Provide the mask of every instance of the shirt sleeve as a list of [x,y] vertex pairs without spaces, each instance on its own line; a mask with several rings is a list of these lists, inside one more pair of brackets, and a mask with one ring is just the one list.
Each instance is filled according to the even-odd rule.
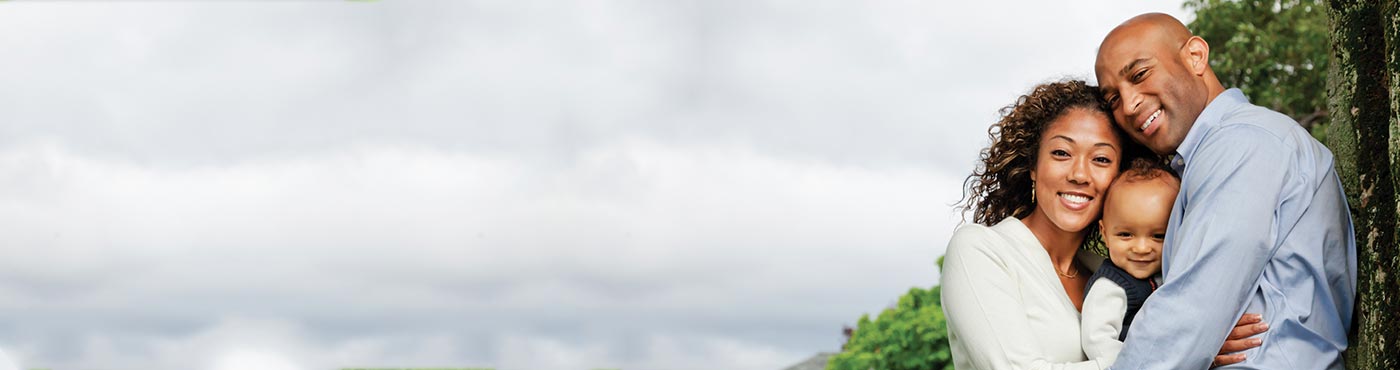
[[1129,369],[1207,369],[1254,292],[1265,266],[1276,251],[1277,209],[1288,190],[1292,174],[1289,163],[1296,160],[1284,142],[1261,128],[1245,125],[1221,127],[1203,141],[1186,165],[1179,205],[1184,205],[1178,229],[1172,231],[1164,253],[1164,284],[1148,298],[1130,329],[1129,337],[1112,368]]
[[1126,291],[1115,283],[1107,279],[1101,279],[1092,285],[1083,302],[1081,323],[1082,331],[1081,338],[1084,351],[1088,358],[1104,364],[1110,364],[1114,362],[1123,344],[1118,339],[1122,329],[1122,325],[1127,309],[1127,300]]
[[1043,357],[1042,351],[1024,311],[1025,304],[1019,297],[1019,288],[1006,262],[990,251],[994,248],[1010,248],[1006,245],[995,245],[985,229],[963,227],[956,232],[947,249],[942,278],[942,302],[951,335],[965,353],[954,350],[954,356],[965,354],[975,369],[1087,370],[1098,370],[1102,368],[1097,362],[1051,363]]

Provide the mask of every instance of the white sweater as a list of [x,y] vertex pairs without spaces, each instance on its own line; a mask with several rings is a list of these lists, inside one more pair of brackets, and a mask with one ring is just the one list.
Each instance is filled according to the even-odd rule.
[[[1118,340],[1122,331],[1128,307],[1127,291],[1109,278],[1099,278],[1100,281],[1094,282],[1086,294],[1083,304],[1081,322],[1082,346],[1087,357],[1105,364],[1113,364],[1124,343]],[[1161,285],[1160,275],[1150,277],[1156,285]]]
[[1123,343],[1118,339],[1122,330],[1122,325],[1128,306],[1127,295],[1124,289],[1109,279],[1101,278],[1099,282],[1094,283],[1087,293],[1084,301],[1081,324],[1082,344],[1087,357],[1108,364],[1112,364],[1121,350]]
[[[1081,346],[1080,315],[1067,295],[1054,270],[1048,254],[1028,228],[1018,219],[1008,218],[992,227],[972,224],[961,227],[955,232],[947,248],[941,279],[943,304],[955,369],[1015,369],[1100,370],[1111,364],[1087,359]],[[1102,262],[1102,257],[1081,251],[1078,258],[1093,270]]]

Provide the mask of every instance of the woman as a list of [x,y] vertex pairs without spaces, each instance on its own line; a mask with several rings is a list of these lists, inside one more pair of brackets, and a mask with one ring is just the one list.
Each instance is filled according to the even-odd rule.
[[[1079,315],[1087,279],[1103,258],[1080,248],[1094,231],[1102,208],[1102,194],[1121,169],[1135,157],[1152,155],[1148,150],[1124,136],[1111,121],[1097,89],[1079,80],[1043,84],[1002,110],[1002,119],[988,131],[993,144],[981,153],[981,167],[968,178],[970,192],[962,207],[973,211],[974,223],[957,229],[947,249],[942,274],[942,299],[956,369],[1103,369],[1112,364],[1087,361],[1081,347]],[[1241,338],[1255,333],[1243,318],[1224,348],[1254,347]],[[1239,362],[1243,358],[1223,355],[1216,359],[1221,364]]]

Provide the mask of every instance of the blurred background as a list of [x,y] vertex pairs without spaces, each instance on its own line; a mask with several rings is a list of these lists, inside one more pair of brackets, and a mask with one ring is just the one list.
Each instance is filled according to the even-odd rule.
[[908,289],[938,284],[936,261],[961,217],[953,208],[1000,109],[1037,83],[1068,77],[1091,80],[1095,48],[1108,29],[1134,15],[1158,10],[1192,21],[1180,1],[654,1],[388,1],[50,2],[7,1],[0,8],[0,345],[22,368],[143,370],[326,369],[353,367],[486,367],[502,369],[780,369],[843,346],[843,328],[893,305]]

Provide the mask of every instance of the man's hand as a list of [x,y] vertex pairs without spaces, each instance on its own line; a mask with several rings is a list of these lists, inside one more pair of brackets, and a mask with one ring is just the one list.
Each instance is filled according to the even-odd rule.
[[1216,367],[1238,363],[1245,360],[1245,353],[1239,353],[1244,350],[1261,346],[1263,339],[1251,337],[1269,330],[1267,323],[1262,323],[1262,315],[1246,313],[1238,321],[1236,325],[1231,331],[1218,354],[1212,362],[1212,367]]

